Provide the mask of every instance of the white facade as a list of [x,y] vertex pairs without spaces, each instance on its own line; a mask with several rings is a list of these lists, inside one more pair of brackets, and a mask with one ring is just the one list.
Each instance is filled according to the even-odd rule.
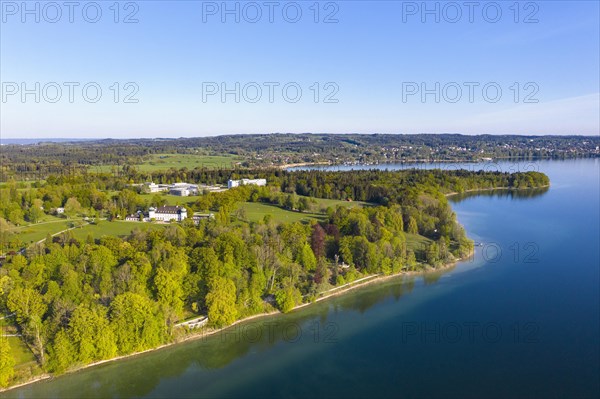
[[149,213],[148,217],[152,220],[167,222],[172,221],[181,221],[187,218],[187,210],[180,206],[163,206],[158,208],[149,208]]
[[156,184],[152,182],[148,182],[144,184],[146,192],[152,193],[165,192],[167,191],[171,194],[180,196],[199,195],[199,189],[197,185],[182,182],[178,183],[170,184]]
[[232,188],[244,185],[266,186],[267,182],[266,179],[251,179],[231,180],[232,179],[228,180],[228,188]]
[[155,193],[159,192],[168,191],[169,187],[168,185],[164,185],[162,184],[158,185],[152,182],[148,182],[150,183],[145,183],[145,186],[148,192],[149,191],[151,193]]
[[190,184],[186,183],[176,183],[171,186],[169,192],[172,195],[183,196],[198,195],[199,193],[199,189],[197,185]]

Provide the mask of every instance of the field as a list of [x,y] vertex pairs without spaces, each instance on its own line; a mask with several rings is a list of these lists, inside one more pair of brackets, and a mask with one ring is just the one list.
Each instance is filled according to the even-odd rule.
[[[16,336],[6,337],[1,336],[0,339],[7,339],[11,348],[11,352],[15,360],[17,367],[36,360],[33,354],[29,348],[25,344],[20,337]],[[0,334],[12,334],[17,333],[17,329],[12,325],[13,317],[9,317],[0,320]]]
[[[137,228],[146,229],[160,229],[166,225],[135,222],[119,221],[110,222],[102,220],[95,224],[86,224],[78,228],[71,230],[74,237],[80,240],[85,240],[90,234],[95,240],[105,235],[124,237],[129,235],[133,229]],[[55,218],[52,221],[15,228],[13,231],[17,233],[20,240],[25,244],[29,244],[32,242],[37,242],[46,238],[48,233],[52,235],[72,227],[72,223],[86,223],[79,219],[65,219]]]
[[[173,168],[177,169],[184,168],[193,169],[197,167],[214,168],[219,168],[221,167],[228,168],[241,161],[240,158],[231,155],[215,156],[186,154],[153,154],[148,161],[141,164],[134,165],[138,171],[149,172]],[[90,169],[95,172],[111,172],[113,165],[103,165],[101,166],[94,166]]]
[[250,221],[255,222],[262,221],[266,215],[271,215],[274,220],[280,222],[307,222],[311,220],[322,220],[326,215],[313,213],[304,213],[293,211],[289,211],[273,205],[260,203],[253,203],[247,202],[241,204],[238,209],[243,209],[245,213],[245,218]]
[[[318,208],[324,208],[331,207],[336,208],[334,207],[340,206],[348,208],[359,206],[360,207],[371,206],[373,205],[365,202],[357,201],[345,201],[341,200],[327,199],[307,197],[308,198],[316,201]],[[301,197],[303,196],[298,196]]]
[[21,337],[3,337],[0,339],[8,339],[9,344],[11,348],[11,352],[15,361],[15,365],[18,367],[26,364],[31,362],[35,362],[36,360],[34,355],[24,342],[22,341]]
[[405,233],[406,239],[407,249],[412,250],[416,252],[422,251],[429,246],[432,240],[421,235]]
[[68,228],[74,222],[80,222],[82,219],[65,219],[48,216],[44,222],[17,227],[10,231],[16,233],[22,242],[27,244],[31,242],[37,242],[47,237],[47,233],[54,234]]
[[425,251],[428,247],[432,241],[432,240],[421,235],[405,233],[407,249],[412,250],[415,254],[417,260],[423,260],[425,255]]
[[84,225],[83,227],[72,230],[72,233],[75,238],[81,240],[85,240],[90,234],[94,239],[98,239],[105,235],[123,237],[130,235],[135,228],[139,228],[143,230],[153,229],[152,230],[164,228],[166,224],[158,224],[137,222],[121,221],[115,221],[111,222],[107,221],[101,221],[97,224]]
[[[271,215],[274,220],[280,222],[307,222],[311,220],[323,220],[326,214],[320,213],[316,213],[292,211],[281,208],[275,205],[260,203],[247,202],[240,205],[237,209],[243,209],[246,219],[253,222],[262,221],[266,215]],[[323,209],[329,207],[344,206],[342,207],[368,206],[368,204],[360,202],[350,202],[338,200],[322,199],[315,198],[318,209]]]

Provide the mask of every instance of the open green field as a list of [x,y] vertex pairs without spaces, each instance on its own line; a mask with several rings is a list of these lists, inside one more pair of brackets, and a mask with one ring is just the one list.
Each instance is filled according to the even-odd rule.
[[[141,164],[134,165],[138,171],[149,172],[173,168],[177,169],[184,168],[193,169],[197,167],[214,168],[224,167],[227,168],[234,166],[234,164],[241,161],[241,159],[232,155],[213,156],[205,155],[183,154],[153,154],[148,161]],[[101,166],[94,166],[90,169],[95,172],[111,172],[113,165],[103,165]]]
[[[280,222],[307,222],[311,220],[323,220],[326,216],[322,213],[299,212],[287,210],[271,204],[247,202],[240,205],[237,209],[244,209],[246,219],[253,222],[262,221],[267,214],[272,216],[273,220]],[[330,207],[342,206],[347,208],[356,207],[370,206],[370,204],[363,202],[352,202],[339,200],[325,199],[306,197],[316,201],[317,205],[317,209],[321,210]]]
[[[32,352],[22,340],[21,337],[15,336],[8,337],[0,336],[0,339],[7,339],[11,348],[11,352],[15,360],[16,367],[20,367],[19,366],[36,360]],[[17,330],[12,323],[15,319],[12,317],[8,317],[0,320],[0,334],[13,334],[17,333]]]
[[420,235],[414,234],[405,233],[407,249],[413,251],[418,259],[422,258],[424,256],[426,248],[429,246],[432,240],[426,237]]
[[306,222],[312,220],[321,220],[326,216],[322,214],[305,213],[290,211],[283,209],[274,205],[259,203],[246,202],[241,204],[239,208],[244,209],[246,219],[255,222],[262,221],[266,215],[271,215],[274,220],[280,222]]
[[405,233],[407,249],[415,251],[421,251],[428,247],[432,241],[432,240],[423,236],[415,234]]
[[75,221],[80,221],[80,219],[66,219],[51,217],[53,219],[47,219],[47,221],[11,229],[22,241],[24,243],[37,242],[47,237],[47,233],[54,234],[66,229]]
[[28,363],[36,361],[35,356],[27,346],[22,340],[21,337],[2,337],[1,339],[8,339],[11,350],[12,355],[15,360],[15,365],[17,368]]
[[[103,220],[95,224],[87,224],[75,229],[70,230],[74,237],[80,240],[85,240],[91,234],[95,240],[105,235],[124,237],[130,235],[132,230],[136,228],[145,229],[161,229],[167,225],[162,224],[158,224],[123,221],[115,221],[111,222]],[[20,227],[13,230],[24,244],[28,244],[32,242],[37,242],[46,238],[48,233],[52,235],[68,229],[72,226],[72,222],[83,223],[81,219],[64,219],[56,218],[53,221]]]
[[155,230],[164,228],[167,224],[158,224],[137,222],[121,221],[101,221],[97,224],[89,224],[71,231],[75,239],[84,240],[90,235],[95,239],[99,239],[103,236],[113,236],[124,237],[130,235],[132,231],[136,228],[144,230]]
[[[340,206],[350,208],[358,206],[358,207],[373,206],[373,205],[365,202],[359,201],[347,201],[331,199],[324,199],[320,198],[306,197],[312,200],[315,200],[319,208],[335,207]],[[298,196],[301,197],[303,196]]]

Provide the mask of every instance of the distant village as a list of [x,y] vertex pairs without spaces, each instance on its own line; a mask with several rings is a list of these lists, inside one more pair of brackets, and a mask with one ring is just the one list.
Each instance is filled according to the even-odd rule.
[[[212,192],[219,192],[236,187],[248,185],[262,186],[266,186],[267,182],[266,179],[249,179],[233,180],[229,179],[227,183],[227,188],[219,186],[201,185],[182,182],[171,184],[156,184],[153,182],[148,182],[141,184],[136,184],[133,186],[142,186],[143,191],[150,193],[168,192],[169,194],[183,197],[200,195],[201,193]],[[179,206],[164,205],[156,208],[150,207],[146,213],[140,210],[137,213],[126,216],[125,221],[150,222],[161,222],[166,223],[173,222],[180,222],[188,218],[188,213],[185,207]],[[206,214],[198,213],[194,213],[191,217],[196,226],[203,219],[214,218],[214,214],[210,213]]]

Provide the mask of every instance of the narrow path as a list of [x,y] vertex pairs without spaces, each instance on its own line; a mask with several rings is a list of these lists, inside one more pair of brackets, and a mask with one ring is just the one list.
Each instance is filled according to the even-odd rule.
[[[52,237],[56,236],[68,231],[83,227],[90,224],[90,222],[88,221],[78,226],[71,227],[53,234],[50,236]],[[38,244],[42,243],[47,239],[45,238],[35,243]],[[82,220],[84,219],[79,219]]]
[[23,226],[19,226],[6,230],[9,232],[15,231],[21,229],[25,229],[25,228],[37,226],[46,224],[59,223],[69,221],[79,221],[83,220],[82,218],[80,219],[69,219],[53,220],[44,222],[36,223],[31,223]]
[[[90,224],[90,222],[88,221],[80,225],[65,229],[50,235],[53,237],[68,231],[83,227]],[[46,238],[44,238],[30,245],[40,244],[46,241]],[[19,251],[19,254],[24,254],[26,250],[29,246],[28,247],[24,247]],[[81,221],[84,219],[76,219],[76,221]],[[102,220],[104,219],[99,219]]]
[[[321,296],[326,295],[337,290],[345,288],[359,283],[363,281],[375,278],[381,276],[381,274],[373,274],[353,281],[330,289],[316,294],[318,295],[316,296]],[[308,295],[303,296],[307,298]]]

